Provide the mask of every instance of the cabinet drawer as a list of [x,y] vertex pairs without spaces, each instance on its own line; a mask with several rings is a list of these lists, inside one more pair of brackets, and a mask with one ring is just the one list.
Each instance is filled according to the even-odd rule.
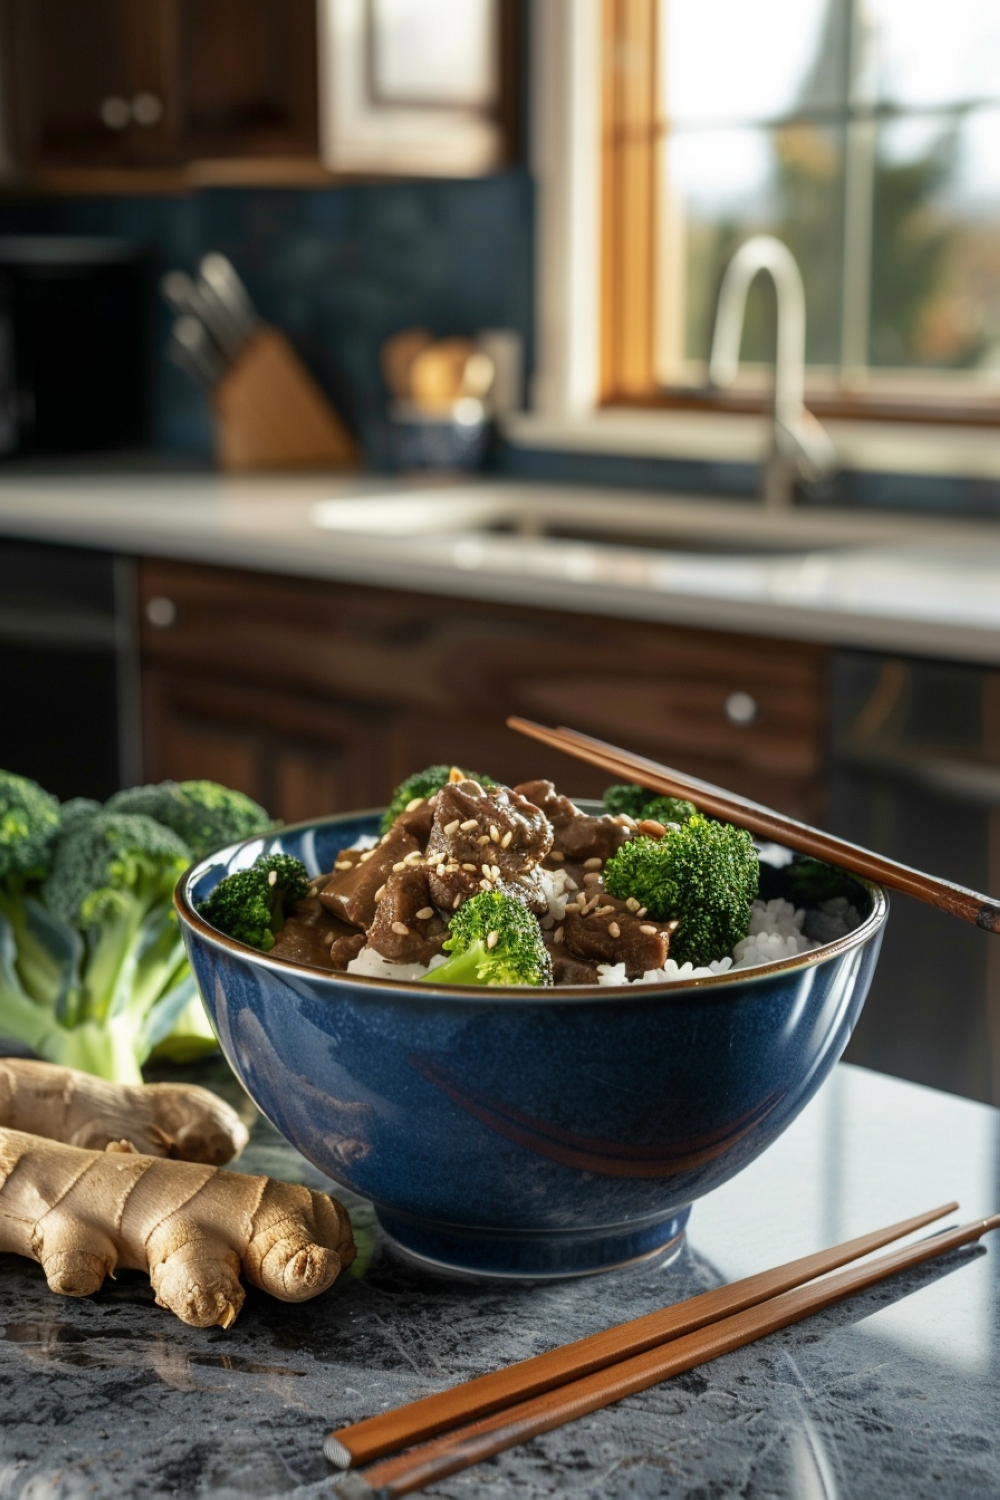
[[[458,740],[510,744],[503,720],[513,713],[576,726],[800,813],[815,813],[823,766],[827,654],[824,648],[669,626],[303,580],[287,579],[150,560],[141,569],[142,641],[145,660],[176,672],[245,682],[389,714],[397,743],[427,740],[426,726],[464,726]],[[402,723],[423,727],[402,733]]]

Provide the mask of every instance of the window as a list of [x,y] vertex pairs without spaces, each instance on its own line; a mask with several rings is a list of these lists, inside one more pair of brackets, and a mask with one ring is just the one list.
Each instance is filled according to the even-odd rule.
[[[810,405],[830,415],[934,415],[1000,423],[1000,6],[980,0],[668,0],[604,0],[601,398],[607,403],[705,405],[705,371],[719,280],[733,250],[752,233],[773,232],[793,249],[806,286]],[[727,405],[752,410],[764,397],[774,336],[773,294],[761,277],[751,292],[742,349],[749,368]]]

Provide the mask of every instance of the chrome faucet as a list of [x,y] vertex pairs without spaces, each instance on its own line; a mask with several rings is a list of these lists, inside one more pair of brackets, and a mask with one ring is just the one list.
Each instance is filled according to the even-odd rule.
[[750,237],[734,254],[727,267],[720,290],[708,375],[710,383],[717,387],[728,386],[736,379],[748,288],[759,271],[768,271],[775,286],[777,314],[773,428],[770,449],[763,468],[762,497],[767,508],[787,508],[794,503],[794,488],[797,478],[814,482],[829,477],[837,468],[836,452],[829,435],[804,404],[805,358],[805,299],[801,272],[788,247],[771,235]]

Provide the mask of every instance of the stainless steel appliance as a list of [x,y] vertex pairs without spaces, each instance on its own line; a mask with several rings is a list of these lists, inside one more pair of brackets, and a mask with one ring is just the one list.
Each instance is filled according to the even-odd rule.
[[0,238],[0,457],[141,448],[149,441],[151,369],[152,268],[148,253],[128,242],[110,239],[50,236]]
[[[834,831],[902,861],[981,890],[1000,895],[1000,669],[845,651],[835,654],[832,683],[832,740],[829,824]],[[847,1053],[848,1060],[987,1102],[1000,1103],[1000,940],[903,896],[894,896],[880,961],[866,1006]]]

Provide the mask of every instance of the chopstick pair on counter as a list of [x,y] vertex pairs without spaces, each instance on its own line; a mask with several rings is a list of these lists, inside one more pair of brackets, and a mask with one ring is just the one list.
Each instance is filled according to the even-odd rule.
[[710,1361],[835,1304],[895,1274],[972,1243],[1000,1225],[1000,1214],[957,1227],[836,1274],[839,1268],[929,1224],[958,1208],[955,1202],[677,1304],[329,1434],[323,1448],[328,1459],[340,1468],[373,1464],[363,1472],[349,1472],[336,1482],[337,1493],[351,1500],[396,1500],[545,1432]]

